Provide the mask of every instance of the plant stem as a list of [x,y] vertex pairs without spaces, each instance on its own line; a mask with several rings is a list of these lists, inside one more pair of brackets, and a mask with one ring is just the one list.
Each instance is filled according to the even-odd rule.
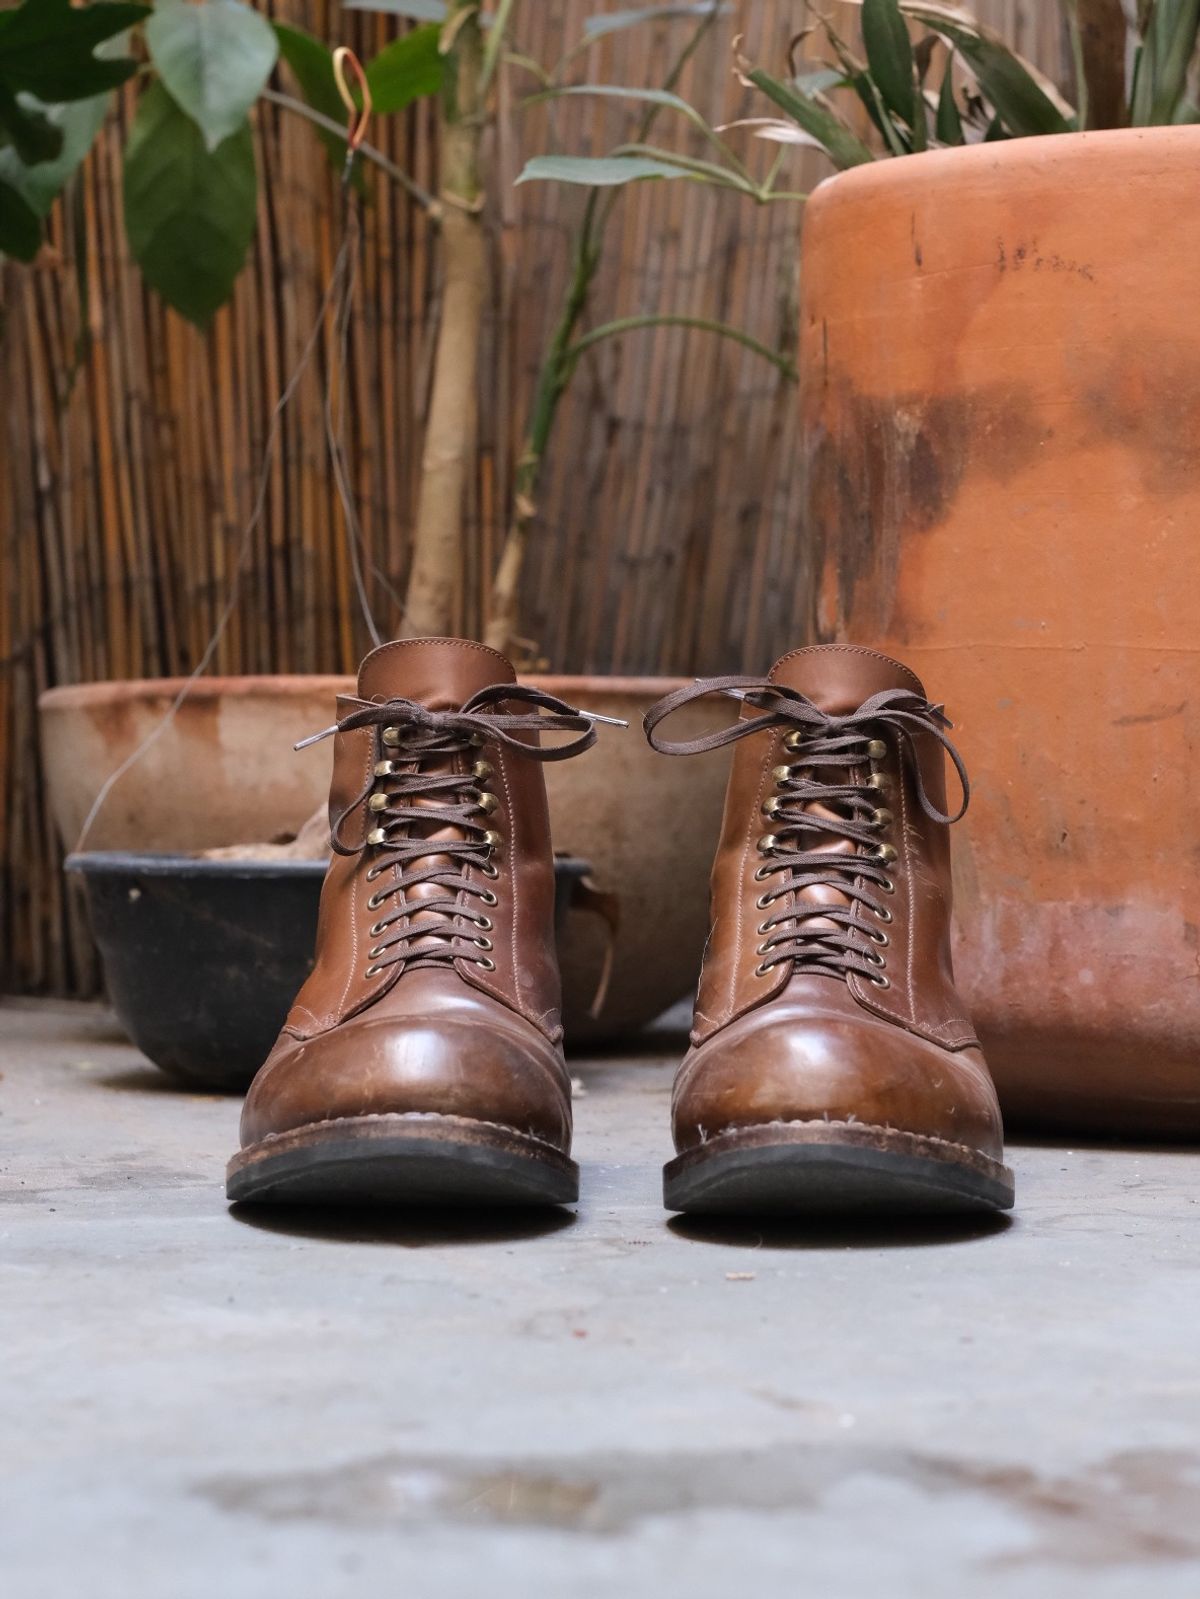
[[454,632],[456,595],[464,556],[463,512],[467,474],[476,431],[479,346],[487,279],[487,263],[481,211],[480,145],[484,119],[481,93],[482,41],[475,0],[454,0],[446,27],[450,43],[439,125],[439,165],[444,283],[411,562],[402,631],[407,637]]
[[[542,360],[534,393],[524,448],[515,473],[513,515],[493,583],[484,640],[502,653],[509,653],[518,631],[520,583],[530,530],[537,514],[536,496],[544,457],[549,444],[560,401],[577,362],[571,351],[573,336],[586,308],[601,258],[604,231],[621,191],[590,191],[575,244],[573,269],[558,322]],[[715,2],[691,34],[661,86],[669,92],[675,89],[686,66],[721,14],[719,0]],[[634,139],[640,143],[648,137],[660,108],[651,104],[641,117]]]
[[579,339],[565,352],[570,370],[585,351],[605,339],[647,327],[676,326],[708,331],[738,343],[769,361],[784,376],[793,382],[798,380],[798,369],[790,358],[771,348],[735,326],[700,317],[672,314],[649,314],[631,316],[615,320],[593,329]]

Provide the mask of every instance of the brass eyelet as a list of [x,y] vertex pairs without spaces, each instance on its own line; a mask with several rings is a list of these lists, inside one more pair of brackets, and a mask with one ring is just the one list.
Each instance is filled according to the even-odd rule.
[[499,802],[494,794],[485,791],[480,794],[476,803],[479,810],[485,815],[490,815],[496,811]]
[[873,951],[865,952],[864,958],[871,964],[879,968],[883,968],[885,964],[885,958],[883,955]]
[[761,808],[762,814],[769,818],[773,818],[778,815],[781,802],[779,796],[771,796],[763,804]]
[[376,828],[367,833],[366,841],[369,845],[378,846],[387,842],[387,835],[384,829],[380,828]]
[[866,786],[875,791],[885,794],[890,792],[890,780],[886,774],[881,772],[872,772],[867,776]]
[[490,950],[494,947],[492,941],[485,937],[478,937],[471,940],[477,947],[486,950]]
[[879,885],[884,893],[890,895],[894,894],[896,890],[894,881],[890,878],[883,878]]
[[490,908],[492,908],[498,905],[498,896],[490,890],[486,890],[479,896],[482,903]]
[[477,732],[473,732],[468,735],[467,741],[470,747],[477,748],[481,748],[485,742],[484,734]]
[[764,881],[771,873],[771,869],[765,866],[760,866],[754,872],[753,877],[755,881]]
[[791,780],[793,768],[785,763],[777,766],[773,769],[772,776],[776,784],[782,784]]
[[496,968],[495,962],[487,957],[477,959],[474,963],[484,970],[490,972],[494,972]]
[[472,774],[475,779],[481,781],[485,781],[492,777],[493,773],[493,768],[487,761],[478,761],[473,764]]
[[882,739],[871,739],[867,745],[867,752],[868,758],[874,761],[882,760],[887,756],[888,750],[887,744]]
[[799,729],[790,732],[786,735],[783,741],[784,748],[793,752],[800,750],[802,746],[804,735]]
[[769,854],[778,846],[779,842],[777,835],[771,834],[767,834],[760,837],[757,847],[760,853],[765,854]]
[[396,726],[387,726],[382,729],[381,738],[384,745],[390,747],[396,747],[401,743],[402,737],[400,728]]
[[768,909],[774,902],[776,896],[773,894],[762,894],[756,901],[756,908],[763,910]]
[[491,919],[485,916],[475,918],[475,923],[482,931],[487,932],[492,931],[494,925]]
[[879,920],[891,924],[894,918],[891,911],[886,907],[873,908],[873,913]]
[[771,953],[771,946],[769,942],[765,941],[755,951],[756,955],[764,958]]
[[762,963],[760,963],[755,969],[754,976],[761,978],[766,976],[771,968]]
[[497,831],[493,830],[489,830],[485,833],[483,842],[490,849],[496,849],[502,844],[503,840],[502,835]]
[[377,922],[369,928],[369,936],[377,938],[386,930],[383,922]]
[[372,866],[365,874],[367,882],[374,882],[379,875],[381,871],[386,869],[380,866]]
[[371,812],[379,812],[387,808],[388,802],[388,797],[386,793],[377,791],[371,794],[368,801],[368,807]]
[[374,768],[374,775],[379,778],[395,775],[396,767],[394,762],[390,760],[384,760],[377,762]]
[[376,945],[368,950],[368,955],[370,959],[374,960],[381,956],[385,951],[384,945]]
[[872,825],[877,828],[883,828],[891,824],[894,820],[893,812],[885,807],[881,807],[874,810],[872,817]]
[[864,927],[864,931],[871,940],[880,947],[887,947],[891,944],[890,936],[885,932],[868,927]]
[[890,980],[884,973],[877,976],[869,976],[867,980],[874,986],[881,989],[888,989],[892,986]]
[[499,878],[500,874],[499,868],[493,863],[489,861],[481,864],[479,868],[481,874],[491,880],[495,880]]
[[881,843],[872,852],[872,859],[882,864],[889,864],[898,858],[898,853],[893,845],[886,843]]
[[371,978],[378,975],[383,969],[381,966],[372,965],[365,970],[364,977]]
[[[383,896],[377,893],[372,895],[368,898],[367,907],[370,910],[375,910],[381,907],[383,900]],[[368,879],[372,875],[368,872]]]

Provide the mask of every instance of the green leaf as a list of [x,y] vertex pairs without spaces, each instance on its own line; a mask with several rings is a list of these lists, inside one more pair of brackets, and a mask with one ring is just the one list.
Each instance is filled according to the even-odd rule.
[[137,68],[130,57],[102,60],[93,55],[97,45],[132,26],[150,14],[149,6],[125,3],[94,4],[81,8],[72,7],[67,0],[27,0],[16,9],[0,12],[0,78],[13,92],[27,91],[46,103],[63,103],[91,97],[122,84]]
[[124,192],[126,230],[130,247],[146,279],[173,308],[203,328],[228,297],[245,260],[255,227],[257,187],[252,136],[247,122],[213,151],[209,150],[196,123],[176,105],[163,86],[156,84],[142,97],[125,151]]
[[387,13],[422,22],[445,23],[449,14],[447,5],[441,0],[341,0],[345,9],[364,10]]
[[943,146],[960,146],[965,142],[961,118],[954,92],[952,57],[948,57],[946,63],[938,101],[935,130],[937,138]]
[[824,93],[833,88],[847,86],[846,74],[838,68],[824,67],[798,73],[793,80],[793,87],[806,97],[810,97]]
[[527,103],[534,103],[552,98],[590,96],[633,100],[675,110],[683,115],[695,125],[707,131],[707,124],[697,111],[681,97],[666,90],[605,84],[582,84],[554,88],[532,96]]
[[331,51],[310,34],[285,24],[275,23],[273,27],[278,42],[280,55],[296,79],[304,99],[312,108],[331,118],[344,119],[346,111],[337,88]]
[[58,156],[62,147],[62,133],[48,118],[35,98],[26,94],[17,97],[7,85],[0,81],[0,131],[8,137],[1,143],[11,146],[22,164],[33,165],[51,160]]
[[160,0],[145,32],[152,60],[173,100],[200,126],[210,152],[239,128],[267,82],[278,55],[278,41],[268,22],[240,0]]
[[59,194],[85,158],[105,117],[110,101],[106,94],[92,99],[42,108],[45,117],[58,133],[60,142],[59,152],[53,160],[30,164],[21,161],[15,148],[0,150],[0,178],[16,190],[39,216],[45,216]]
[[703,17],[714,14],[727,16],[733,9],[732,5],[716,3],[711,0],[691,0],[691,3],[664,3],[614,12],[596,14],[586,19],[583,26],[583,38],[589,43],[604,36],[629,27],[655,21],[683,17]]
[[886,108],[914,131],[923,117],[917,94],[912,49],[907,27],[896,0],[863,0],[861,25],[869,70]]
[[678,178],[690,176],[686,168],[640,156],[583,157],[560,155],[544,155],[530,159],[517,179],[517,184],[532,181],[562,181],[594,187],[618,186],[635,181],[657,178]]
[[444,81],[446,63],[438,48],[440,31],[435,24],[415,29],[394,41],[368,63],[366,73],[375,111],[381,114],[398,112],[418,98],[439,93]]
[[1200,0],[1157,0],[1146,27],[1134,90],[1130,121],[1137,126],[1170,124],[1175,118],[1175,112],[1186,91],[1188,74],[1200,28]]
[[874,156],[870,148],[829,110],[800,90],[782,82],[759,68],[752,67],[747,63],[741,67],[742,75],[747,82],[759,88],[807,132],[815,137],[837,167],[842,170],[872,161]]
[[925,24],[956,49],[971,68],[985,94],[1010,134],[1022,136],[1071,132],[1072,122],[1034,75],[1031,69],[994,34],[959,9],[913,0],[899,0],[904,14]]
[[[302,98],[311,108],[334,121],[343,122],[346,118],[346,111],[337,88],[334,74],[332,52],[310,34],[285,24],[275,23],[274,28],[281,57],[297,81]],[[340,172],[346,162],[347,140],[318,127],[315,131],[323,144],[336,171]]]
[[17,190],[0,178],[0,254],[11,256],[23,262],[30,262],[36,257],[41,244],[41,226],[38,216]]

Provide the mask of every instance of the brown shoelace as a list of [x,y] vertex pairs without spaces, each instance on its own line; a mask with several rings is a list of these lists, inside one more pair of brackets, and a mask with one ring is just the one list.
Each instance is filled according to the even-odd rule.
[[[786,746],[793,760],[774,769],[776,792],[764,808],[772,829],[760,838],[756,881],[769,884],[756,903],[766,913],[780,901],[791,901],[759,925],[759,973],[789,962],[795,970],[824,972],[843,977],[855,971],[880,987],[889,987],[882,950],[890,942],[887,932],[860,919],[864,911],[886,926],[893,918],[882,898],[895,891],[887,869],[897,851],[881,836],[894,820],[885,805],[886,780],[877,766],[888,753],[888,738],[898,745],[902,766],[912,773],[916,795],[924,813],[936,823],[950,824],[966,813],[970,786],[961,756],[945,734],[950,724],[942,709],[909,690],[894,689],[875,694],[849,715],[830,715],[795,690],[760,679],[732,676],[700,681],[666,696],[648,711],[643,722],[649,743],[662,754],[689,755],[711,751],[768,729],[788,728]],[[656,735],[659,725],[681,706],[716,692],[734,697],[762,712],[692,740],[670,743]],[[930,801],[922,781],[914,740],[922,733],[934,736],[951,758],[962,786],[962,802],[955,816],[944,814]],[[844,903],[830,904],[798,897],[806,889],[835,889]],[[853,851],[806,847],[811,834],[849,843]],[[861,782],[850,776],[866,770]]]
[[[379,852],[366,877],[372,882],[397,869],[368,901],[372,910],[385,911],[373,925],[368,977],[402,962],[412,968],[466,960],[492,971],[489,909],[498,903],[496,894],[469,871],[493,881],[500,875],[493,856],[500,840],[487,821],[497,802],[486,785],[493,770],[478,758],[464,771],[447,769],[460,757],[473,757],[488,741],[537,762],[559,761],[583,753],[596,742],[595,718],[542,691],[521,685],[503,684],[480,690],[456,710],[436,711],[411,700],[361,701],[340,722],[296,746],[301,748],[333,733],[376,727],[376,762],[367,786],[332,822],[331,846],[338,855],[351,856],[370,848]],[[343,839],[345,823],[366,802],[371,825],[364,842],[351,844]],[[523,742],[518,733],[571,732],[579,736],[551,746]],[[514,701],[530,709],[516,712],[500,708]],[[423,887],[441,891],[412,897],[410,891]],[[462,836],[434,837],[448,828]]]

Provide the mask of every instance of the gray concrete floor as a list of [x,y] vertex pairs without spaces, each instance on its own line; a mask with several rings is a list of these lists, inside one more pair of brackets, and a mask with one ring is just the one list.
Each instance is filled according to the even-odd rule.
[[658,1205],[670,1069],[680,1040],[664,1032],[640,1056],[581,1062],[577,1150],[585,1175],[579,1213],[527,1222],[232,1216],[223,1203],[222,1167],[235,1139],[238,1103],[172,1090],[94,1007],[10,1002],[0,1008],[0,1227],[4,1273],[0,1315],[0,1582],[7,1599],[337,1598],[390,1591],[425,1599],[490,1595],[818,1595],[825,1599],[1188,1596],[1200,1594],[1200,1156],[1177,1151],[1015,1146],[1019,1208],[1011,1225],[860,1232],[671,1224]]

